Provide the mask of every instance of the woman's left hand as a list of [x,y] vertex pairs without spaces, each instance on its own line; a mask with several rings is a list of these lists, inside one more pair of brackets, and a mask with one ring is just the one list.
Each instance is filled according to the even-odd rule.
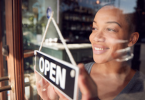
[[82,94],[82,100],[99,100],[98,95],[97,89],[97,85],[96,84],[85,69],[84,66],[84,64],[79,64],[78,67],[80,68],[80,72],[78,82],[79,87]]

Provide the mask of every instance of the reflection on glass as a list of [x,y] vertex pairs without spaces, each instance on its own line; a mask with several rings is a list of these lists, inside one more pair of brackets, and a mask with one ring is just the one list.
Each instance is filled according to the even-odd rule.
[[[120,27],[124,28],[125,24],[121,25],[115,24],[115,26],[113,21],[107,23],[108,26],[103,28],[103,32],[104,37],[108,39],[107,43],[109,43],[112,45],[121,46],[117,48],[113,48],[115,52],[108,54],[105,58],[107,58],[110,54],[109,59],[115,59],[119,63],[130,62],[126,64],[137,70],[140,68],[143,73],[145,73],[144,64],[144,60],[145,62],[144,56],[139,55],[144,54],[144,50],[140,48],[145,48],[145,46],[141,43],[145,42],[144,27],[144,19],[145,11],[144,6],[139,6],[144,3],[143,1],[135,0],[81,0],[60,0],[59,6],[59,13],[57,11],[57,2],[53,0],[22,0],[22,19],[23,39],[24,53],[29,53],[34,50],[39,48],[46,25],[47,21],[47,8],[50,7],[54,12],[54,17],[56,21],[59,14],[59,20],[58,24],[68,46],[71,51],[74,58],[77,63],[81,62],[85,63],[93,61],[93,55],[97,63],[102,58],[94,56],[91,48],[92,46],[89,41],[89,37],[91,33],[95,33],[100,31],[100,27],[97,23],[99,22],[93,19],[98,10],[107,5],[112,5],[120,9],[126,18],[126,22],[130,25],[129,32],[136,31],[140,33],[140,37],[138,43],[141,44],[136,44],[131,48],[125,45],[130,41],[122,35],[118,36],[117,34],[121,31],[115,27]],[[61,42],[58,36],[55,28],[51,22],[49,27],[45,41],[43,45],[42,51],[54,57],[70,62],[68,57]],[[25,82],[30,82],[34,83],[32,87],[26,88],[25,92],[26,91],[30,91],[32,88],[34,95],[30,95],[31,93],[26,92],[26,96],[28,99],[32,98],[36,98],[36,91],[35,82],[31,76],[33,76],[34,56],[28,56],[24,60],[24,66],[25,74],[31,74],[30,78],[25,78]],[[104,41],[104,38],[98,38],[94,34],[92,37],[94,41]],[[132,24],[134,20],[130,20],[134,13],[136,21],[135,23],[136,29]],[[92,48],[100,52],[103,47],[96,47]],[[100,16],[104,18],[104,15]],[[116,36],[118,38],[112,38]],[[107,46],[105,49],[109,49]],[[126,30],[125,33],[128,34]],[[109,24],[111,24],[109,27],[108,23]],[[118,11],[115,12],[118,13]]]

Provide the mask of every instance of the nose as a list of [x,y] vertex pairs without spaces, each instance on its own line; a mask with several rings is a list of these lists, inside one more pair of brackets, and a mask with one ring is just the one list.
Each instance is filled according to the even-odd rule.
[[97,32],[94,37],[94,41],[99,42],[104,42],[105,40],[105,38],[103,32]]

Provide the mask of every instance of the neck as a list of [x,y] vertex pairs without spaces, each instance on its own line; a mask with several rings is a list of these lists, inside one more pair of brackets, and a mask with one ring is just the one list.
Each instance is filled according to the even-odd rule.
[[93,67],[98,70],[95,70],[99,72],[99,73],[103,73],[105,75],[124,75],[122,74],[127,75],[132,71],[128,63],[127,62],[123,62],[122,64],[122,62],[118,62],[114,60],[101,64],[94,64],[98,67]]

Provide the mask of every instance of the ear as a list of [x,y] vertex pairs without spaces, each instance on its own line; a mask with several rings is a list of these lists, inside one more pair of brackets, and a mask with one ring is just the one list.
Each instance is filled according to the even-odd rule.
[[135,32],[131,34],[130,37],[128,45],[130,47],[134,45],[137,41],[139,37],[139,33],[137,32]]

